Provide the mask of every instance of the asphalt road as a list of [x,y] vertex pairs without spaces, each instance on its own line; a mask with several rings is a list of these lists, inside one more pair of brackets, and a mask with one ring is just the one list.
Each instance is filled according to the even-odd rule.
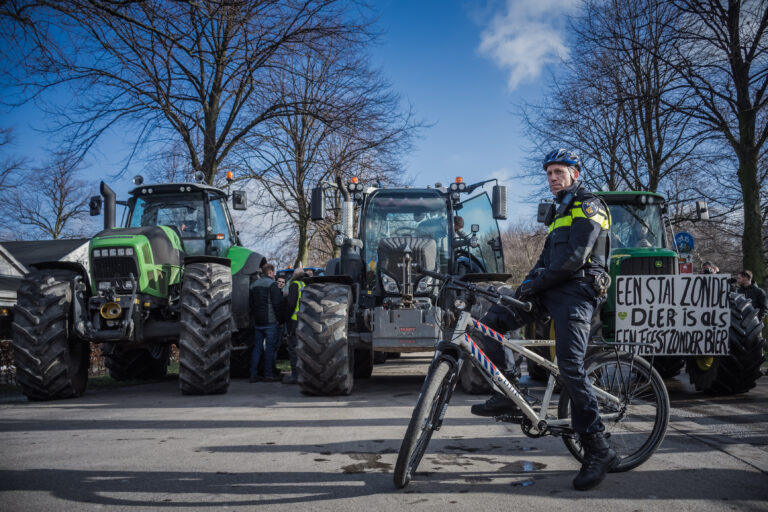
[[175,511],[242,510],[319,511],[358,510],[513,510],[665,511],[768,510],[768,376],[749,394],[720,398],[695,393],[681,377],[667,382],[672,399],[672,420],[665,440],[653,459],[629,473],[611,474],[599,488],[589,492],[573,491],[570,481],[579,467],[558,438],[528,439],[517,426],[471,416],[468,406],[485,398],[456,392],[442,429],[436,433],[414,480],[403,490],[395,490],[391,477],[397,453],[429,359],[422,353],[376,366],[373,379],[356,382],[355,392],[347,397],[303,397],[295,386],[234,381],[227,395],[193,397],[181,395],[175,380],[123,388],[89,391],[81,398],[45,403],[32,403],[6,396],[0,407],[0,511],[34,510]]

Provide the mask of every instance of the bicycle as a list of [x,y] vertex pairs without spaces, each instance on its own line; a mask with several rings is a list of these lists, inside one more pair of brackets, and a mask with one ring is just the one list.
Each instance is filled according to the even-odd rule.
[[[438,273],[419,269],[421,273],[443,281],[452,288],[466,291],[467,299],[459,298],[454,301],[454,308],[459,314],[452,339],[438,344],[398,454],[394,475],[396,488],[405,488],[418,468],[433,432],[440,429],[462,366],[469,361],[494,385],[517,404],[522,414],[499,416],[496,420],[519,423],[524,434],[532,439],[549,435],[560,436],[569,452],[581,463],[584,455],[579,439],[570,425],[571,398],[563,386],[557,405],[556,418],[549,411],[559,372],[556,364],[528,349],[523,345],[552,344],[551,340],[517,340],[509,339],[473,318],[468,312],[477,295],[483,295],[496,304],[530,311],[532,305],[500,293],[492,288],[487,289]],[[596,395],[608,440],[622,460],[611,472],[625,472],[637,467],[650,458],[664,438],[669,419],[669,397],[663,381],[654,368],[644,359],[604,343],[603,349],[586,358],[584,366]],[[497,368],[470,337],[468,329],[483,334],[544,368],[549,374],[545,391],[540,403],[522,391]]]

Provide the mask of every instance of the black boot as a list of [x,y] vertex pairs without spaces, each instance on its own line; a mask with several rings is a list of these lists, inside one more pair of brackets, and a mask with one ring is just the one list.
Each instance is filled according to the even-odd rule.
[[621,459],[616,453],[608,444],[605,437],[601,431],[593,434],[581,434],[580,438],[584,451],[584,457],[581,469],[573,481],[573,485],[576,490],[588,490],[597,486],[605,477],[608,472],[616,468]]
[[517,406],[514,401],[504,395],[495,392],[484,404],[476,404],[471,407],[471,413],[478,416],[489,417],[493,417],[505,415],[515,416],[522,416],[522,412]]

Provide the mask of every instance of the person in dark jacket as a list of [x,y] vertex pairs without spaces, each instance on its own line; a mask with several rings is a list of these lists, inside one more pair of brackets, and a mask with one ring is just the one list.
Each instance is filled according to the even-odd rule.
[[[550,315],[554,323],[557,362],[561,381],[573,399],[572,427],[579,436],[585,453],[582,467],[572,483],[577,490],[594,488],[619,461],[617,454],[608,444],[595,395],[583,366],[594,313],[602,302],[607,286],[607,269],[610,247],[609,235],[610,217],[605,204],[578,181],[581,159],[573,152],[560,149],[547,154],[543,162],[550,189],[556,200],[548,219],[549,232],[542,252],[537,262],[516,292],[518,299],[535,302]],[[531,321],[530,316],[512,312],[499,306],[493,306],[481,321],[500,332],[511,331]],[[482,416],[520,415],[516,405],[504,395],[496,394],[484,404],[473,405],[471,413]],[[479,339],[487,356],[499,367],[504,367],[504,354],[502,345]]]
[[753,307],[758,310],[758,319],[762,322],[768,312],[768,299],[765,292],[754,283],[752,279],[753,275],[750,270],[743,270],[738,273],[736,280],[739,287],[738,292],[744,295],[751,300]]
[[296,348],[298,340],[297,341],[296,330],[298,322],[299,306],[299,302],[302,290],[305,285],[303,278],[308,277],[304,270],[300,268],[294,272],[290,282],[285,308],[284,318],[286,319],[287,335],[287,342],[286,347],[288,352],[291,369],[291,373],[283,377],[282,382],[285,384],[296,384],[298,381]]
[[[255,341],[252,355],[250,373],[250,382],[267,381],[271,383],[280,379],[273,375],[276,352],[279,340],[278,333],[284,310],[284,297],[282,293],[274,279],[275,267],[269,263],[262,266],[262,277],[255,281],[250,288],[250,305],[255,325]],[[263,363],[264,373],[263,377],[258,376],[258,368],[263,355]]]

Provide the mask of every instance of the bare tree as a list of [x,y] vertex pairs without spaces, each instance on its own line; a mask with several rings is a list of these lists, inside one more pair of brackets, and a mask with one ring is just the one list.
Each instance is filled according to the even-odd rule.
[[501,234],[504,252],[506,272],[512,275],[512,282],[521,282],[537,261],[543,248],[547,233],[546,228],[529,221],[509,225]]
[[583,179],[593,188],[663,191],[665,182],[669,177],[690,170],[690,154],[702,135],[692,128],[690,120],[675,107],[686,100],[686,94],[679,91],[679,72],[660,57],[669,54],[676,11],[660,0],[643,0],[636,2],[624,2],[617,0],[589,0],[584,3],[582,14],[571,25],[572,58],[567,62],[567,73],[553,82],[549,103],[526,107],[524,114],[531,136],[547,142],[537,144],[537,153],[542,154],[553,147],[561,146],[573,148],[580,152],[586,164]]
[[730,173],[726,165],[718,170],[721,175],[726,173],[739,184],[743,206],[743,229],[741,242],[744,267],[753,270],[756,282],[766,283],[766,251],[763,235],[765,214],[761,209],[761,191],[765,191],[765,172],[760,173],[758,164],[768,137],[768,118],[766,114],[768,79],[768,3],[761,0],[674,0],[674,5],[679,11],[679,31],[675,46],[678,51],[669,62],[678,67],[687,87],[695,99],[686,104],[684,112],[698,121],[702,127],[721,138],[731,149],[736,162],[735,173]]
[[23,168],[25,160],[10,154],[9,148],[12,144],[13,140],[13,130],[9,128],[0,129],[0,192],[6,191],[16,186],[16,179]]
[[160,2],[95,0],[8,1],[0,12],[8,38],[4,56],[19,67],[5,66],[4,78],[23,92],[22,99],[59,87],[71,88],[74,107],[55,111],[74,149],[82,155],[108,130],[120,127],[133,144],[132,158],[144,149],[181,142],[194,170],[204,172],[208,183],[212,183],[232,153],[262,122],[300,108],[271,93],[268,75],[272,69],[285,63],[285,56],[298,50],[307,51],[326,46],[331,40],[352,41],[367,37],[366,24],[353,21],[348,2],[340,0],[241,0]]
[[328,231],[310,225],[309,196],[311,188],[324,181],[334,182],[337,177],[350,178],[353,174],[363,180],[396,181],[397,157],[408,148],[413,131],[417,126],[412,122],[410,114],[400,114],[400,99],[378,73],[369,69],[359,48],[346,45],[342,47],[329,47],[326,51],[292,55],[284,67],[294,71],[287,73],[277,70],[273,75],[272,89],[281,93],[283,103],[302,106],[290,114],[274,118],[265,123],[262,130],[249,139],[249,151],[243,158],[244,177],[254,180],[263,187],[262,214],[275,215],[285,231],[295,232],[298,249],[294,265],[307,265],[310,245],[314,235]]
[[29,172],[8,195],[7,201],[1,206],[8,221],[4,238],[11,239],[48,239],[73,238],[84,235],[89,228],[85,222],[88,217],[88,184],[78,176],[81,162],[76,156],[60,153],[46,166]]

